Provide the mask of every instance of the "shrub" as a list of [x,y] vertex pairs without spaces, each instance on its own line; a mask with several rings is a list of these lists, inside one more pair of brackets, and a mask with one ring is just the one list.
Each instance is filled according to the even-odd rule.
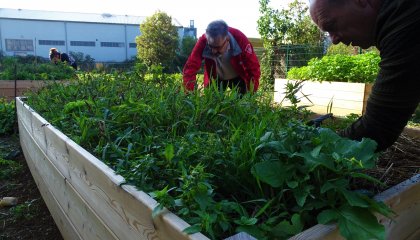
[[75,72],[73,68],[64,63],[58,64],[57,65],[49,63],[40,63],[37,61],[30,59],[36,59],[35,57],[31,56],[27,59],[20,57],[3,57],[0,62],[0,80],[60,80],[69,79],[73,78]]
[[326,81],[349,82],[355,82],[370,83],[374,81],[379,70],[380,55],[374,51],[358,55],[345,55],[341,54],[331,55],[327,55],[320,59],[314,58],[310,60],[307,66],[297,68],[292,68],[288,73],[287,79],[298,79],[305,80]]
[[12,131],[16,121],[15,110],[15,106],[14,101],[10,102],[8,102],[4,99],[0,98],[0,135],[13,132]]

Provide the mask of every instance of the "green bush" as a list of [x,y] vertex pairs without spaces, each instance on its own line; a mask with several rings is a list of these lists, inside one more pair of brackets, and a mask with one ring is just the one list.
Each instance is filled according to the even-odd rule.
[[10,102],[8,102],[4,99],[0,98],[0,135],[8,133],[12,133],[14,125],[16,121],[15,110],[15,106],[14,101]]
[[43,62],[39,63],[40,61],[36,60],[37,58],[30,56],[28,59],[20,57],[2,57],[0,61],[0,80],[60,80],[69,79],[73,78],[75,72],[73,68],[64,63],[58,64],[57,65]]
[[345,55],[341,54],[331,55],[327,55],[320,59],[314,58],[310,60],[307,66],[296,68],[292,68],[288,73],[287,79],[298,79],[305,80],[326,81],[349,82],[371,83],[374,81],[379,70],[380,55],[374,51],[358,55]]

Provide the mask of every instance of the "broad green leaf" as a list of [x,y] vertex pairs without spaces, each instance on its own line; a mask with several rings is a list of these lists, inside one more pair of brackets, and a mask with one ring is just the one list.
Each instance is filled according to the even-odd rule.
[[292,217],[290,222],[286,220],[284,220],[274,227],[273,227],[272,231],[274,235],[280,238],[283,238],[291,236],[296,234],[302,231],[303,227],[301,220],[301,218],[299,214],[294,214]]
[[314,148],[311,152],[311,154],[314,158],[318,157],[321,150],[323,146],[324,145],[318,145],[318,146]]
[[256,163],[252,169],[252,174],[257,178],[273,187],[278,187],[282,186],[284,182],[286,177],[288,176],[287,172],[288,172],[287,168],[279,161],[263,161],[265,162]]
[[361,195],[355,192],[349,191],[345,189],[340,189],[338,190],[342,193],[349,204],[350,206],[357,207],[368,207],[369,205],[361,196]]
[[296,153],[295,156],[299,156],[304,158],[304,160],[305,164],[309,167],[311,171],[320,165],[321,165],[331,170],[334,170],[334,162],[324,154],[319,154],[318,156],[314,157],[311,153],[307,152],[303,152],[305,153]]
[[298,182],[296,181],[288,181],[286,182],[288,187],[292,188],[292,189],[297,187],[298,186]]
[[348,240],[357,240],[376,239],[381,240],[385,239],[385,227],[379,223],[374,215],[368,210],[364,208],[345,206],[338,210],[339,216],[338,221],[340,234]]
[[200,225],[199,224],[195,224],[195,225],[190,226],[184,229],[183,232],[187,234],[192,234],[196,233],[201,232],[202,229]]
[[339,217],[339,216],[336,210],[331,209],[327,209],[318,214],[317,219],[318,223],[321,224],[327,224],[333,221],[337,221]]
[[297,204],[302,207],[305,203],[306,199],[310,193],[311,190],[315,188],[314,187],[310,185],[307,185],[302,188],[299,188],[293,189],[293,193],[295,197]]
[[243,216],[239,219],[241,220],[235,220],[234,222],[239,225],[255,225],[257,223],[258,219],[256,218],[248,218],[244,216]]

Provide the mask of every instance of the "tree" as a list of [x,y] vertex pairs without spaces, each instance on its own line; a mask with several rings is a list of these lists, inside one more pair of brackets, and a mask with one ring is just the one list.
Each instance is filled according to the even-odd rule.
[[[264,47],[266,51],[262,61],[262,80],[272,84],[275,74],[284,77],[288,67],[288,61],[291,60],[300,64],[306,64],[305,60],[297,59],[290,59],[290,53],[294,54],[292,58],[299,58],[303,57],[308,60],[312,57],[304,52],[315,51],[301,46],[303,45],[320,45],[324,39],[324,35],[312,21],[310,17],[307,4],[301,0],[296,0],[289,4],[288,7],[280,10],[274,9],[269,6],[269,0],[260,0],[260,10],[261,16],[258,21],[258,29],[263,41]],[[300,44],[299,48],[293,47]],[[290,46],[282,47],[286,44]]]
[[177,54],[175,66],[174,72],[175,71],[183,72],[181,70],[185,64],[195,45],[197,41],[198,40],[194,37],[190,36],[185,36],[182,40],[180,49]]
[[140,26],[141,35],[136,37],[138,57],[140,59],[148,66],[159,65],[167,69],[169,69],[173,63],[179,46],[177,27],[172,24],[172,18],[164,12],[159,11],[146,19]]

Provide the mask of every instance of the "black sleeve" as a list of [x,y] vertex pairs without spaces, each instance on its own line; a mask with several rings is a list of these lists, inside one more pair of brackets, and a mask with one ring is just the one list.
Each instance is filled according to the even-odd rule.
[[64,62],[68,62],[69,64],[70,61],[69,56],[65,53],[61,53],[61,61]]
[[340,132],[341,136],[357,140],[367,137],[375,140],[378,144],[377,151],[384,150],[394,143],[403,130],[419,103],[420,95],[420,7],[417,0],[389,1],[391,2],[380,16],[378,23],[377,40],[377,45],[381,53],[380,71],[374,85],[370,96],[368,100],[365,114],[348,128]]

